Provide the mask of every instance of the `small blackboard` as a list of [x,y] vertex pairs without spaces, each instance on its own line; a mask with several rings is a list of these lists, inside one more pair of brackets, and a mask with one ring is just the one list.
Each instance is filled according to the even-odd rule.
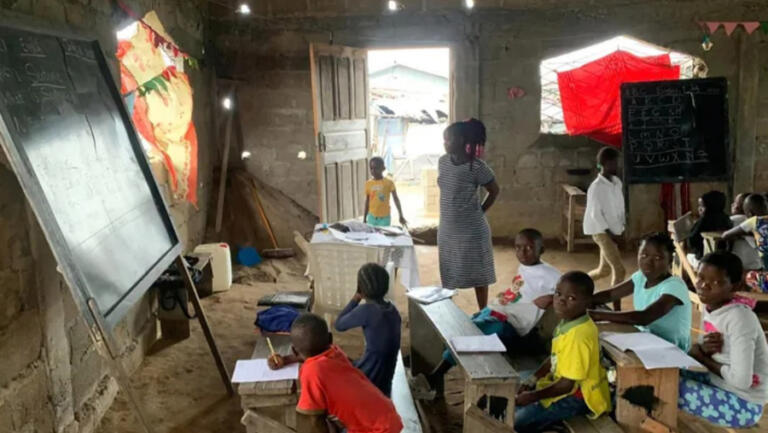
[[89,303],[94,301],[109,326],[114,326],[144,294],[155,280],[179,255],[181,245],[145,155],[98,43],[92,38],[52,30],[48,27],[21,27],[21,24],[0,22],[0,142],[38,219],[60,267],[82,311],[89,311]]
[[728,180],[729,171],[729,126],[726,78],[699,79],[632,83],[624,83],[621,87],[623,142],[625,160],[625,183],[666,183]]

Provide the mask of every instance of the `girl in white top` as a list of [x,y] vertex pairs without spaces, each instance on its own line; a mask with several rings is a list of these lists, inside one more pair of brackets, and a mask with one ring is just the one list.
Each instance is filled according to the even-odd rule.
[[697,344],[693,344],[689,353],[709,370],[708,374],[681,372],[679,403],[681,409],[721,426],[743,428],[755,425],[762,417],[763,407],[768,401],[768,344],[758,319],[752,310],[755,303],[734,293],[735,288],[742,279],[742,265],[740,259],[731,253],[720,251],[704,256],[699,267],[696,288],[702,302],[706,307],[702,315],[702,324],[706,334]]

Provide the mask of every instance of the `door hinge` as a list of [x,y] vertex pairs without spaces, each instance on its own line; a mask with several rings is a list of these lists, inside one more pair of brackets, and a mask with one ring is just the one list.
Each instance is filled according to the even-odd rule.
[[319,152],[325,152],[327,148],[326,145],[326,139],[324,134],[322,133],[318,133],[318,148]]

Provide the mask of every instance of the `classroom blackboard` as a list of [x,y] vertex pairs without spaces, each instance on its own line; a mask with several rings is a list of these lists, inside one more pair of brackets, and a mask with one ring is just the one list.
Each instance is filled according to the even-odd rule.
[[690,182],[727,180],[729,173],[729,128],[727,90],[727,81],[723,78],[632,83],[624,83],[621,87],[623,140],[625,181],[629,183]]
[[178,255],[181,248],[179,240],[142,148],[98,43],[88,37],[0,22],[0,131],[2,145],[59,263],[59,270],[65,277],[82,309],[87,310],[87,301],[93,298],[110,328],[116,324]]

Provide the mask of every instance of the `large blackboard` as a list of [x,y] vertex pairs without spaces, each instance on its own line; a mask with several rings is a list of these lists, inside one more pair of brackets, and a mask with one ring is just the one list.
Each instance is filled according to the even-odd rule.
[[623,141],[625,160],[625,178],[627,183],[687,182],[727,180],[729,172],[729,143],[727,81],[723,78],[633,83],[626,83],[621,85]]
[[147,290],[159,275],[179,254],[180,243],[142,148],[97,42],[80,36],[0,23],[0,133],[3,147],[38,218],[65,277],[82,309],[92,297],[109,325],[114,326]]

